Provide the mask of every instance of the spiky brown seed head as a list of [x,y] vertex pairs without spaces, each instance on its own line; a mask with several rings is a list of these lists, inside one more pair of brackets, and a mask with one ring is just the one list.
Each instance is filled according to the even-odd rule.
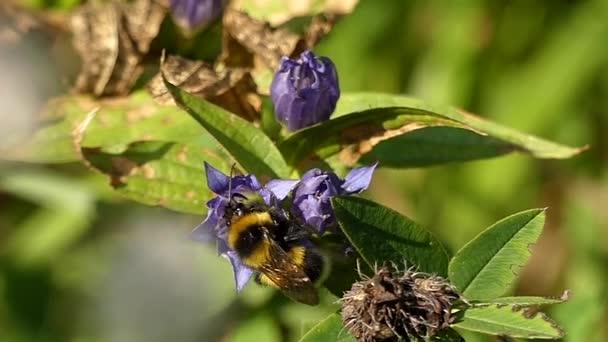
[[394,266],[385,266],[378,268],[374,276],[370,278],[363,276],[361,281],[354,283],[350,291],[346,292],[342,299],[342,317],[346,328],[350,330],[357,340],[366,342],[379,341],[396,341],[400,339],[407,341],[418,341],[433,336],[440,330],[449,326],[456,318],[453,312],[453,305],[462,298],[455,289],[446,279],[425,273],[408,270],[399,272]]

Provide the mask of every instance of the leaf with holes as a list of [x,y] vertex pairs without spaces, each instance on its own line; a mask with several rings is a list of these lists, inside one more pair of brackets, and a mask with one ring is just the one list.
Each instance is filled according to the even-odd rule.
[[531,313],[523,309],[511,305],[499,306],[493,306],[475,307],[467,309],[464,313],[462,320],[452,326],[464,329],[488,334],[518,338],[555,339],[563,337],[564,333],[558,325],[542,313]]
[[337,154],[342,163],[352,166],[359,162],[378,160],[381,164],[396,167],[412,167],[493,157],[516,151],[526,153],[537,158],[568,158],[581,152],[585,148],[572,148],[547,141],[489,121],[457,109],[445,106],[434,106],[420,100],[397,95],[366,93],[342,94],[332,120],[298,131],[286,139],[280,146],[290,165],[296,165],[303,160],[315,155],[324,159]]
[[517,269],[526,263],[530,255],[529,246],[536,242],[541,233],[544,224],[545,214],[545,209],[533,209],[510,216],[496,223],[485,230],[459,250],[451,261],[449,267],[449,279],[467,300],[489,300],[497,298],[505,293],[517,275]]
[[[150,140],[159,141],[193,143],[208,147],[216,144],[212,137],[185,113],[176,107],[158,105],[146,92],[140,91],[127,98],[95,100],[87,96],[67,96],[56,99],[48,103],[40,127],[28,141],[14,149],[0,150],[0,159],[16,160],[20,161],[56,163],[76,161],[80,158],[74,132],[75,128],[84,120],[88,113],[96,109],[98,110],[82,135],[81,147],[97,148],[101,151],[117,154],[123,151],[133,142]],[[218,145],[212,148],[218,151]]]

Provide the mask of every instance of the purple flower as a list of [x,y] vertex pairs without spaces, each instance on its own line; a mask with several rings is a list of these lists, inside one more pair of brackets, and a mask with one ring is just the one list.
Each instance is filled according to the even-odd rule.
[[274,104],[275,114],[278,120],[287,126],[288,131],[294,131],[328,120],[335,108],[340,93],[336,69],[332,61],[326,57],[318,57],[308,50],[302,53],[299,60],[292,60],[283,56],[279,70],[275,75],[271,87],[271,98]]
[[205,28],[220,16],[226,4],[226,0],[171,0],[170,6],[173,18],[176,24],[188,34],[192,34],[197,31]]
[[294,188],[293,201],[291,209],[292,214],[307,224],[315,228],[321,233],[336,227],[336,219],[329,199],[334,196],[345,195],[349,195],[359,193],[368,188],[374,171],[378,164],[377,162],[369,166],[352,169],[343,181],[334,172],[327,172],[316,169],[310,170],[303,175],[299,184]]
[[226,258],[231,262],[234,273],[237,291],[241,291],[253,275],[254,271],[243,264],[235,251],[229,248],[227,241],[228,228],[223,217],[225,208],[229,202],[231,195],[236,193],[247,196],[261,196],[268,206],[274,199],[279,201],[287,196],[297,181],[291,180],[272,180],[263,187],[254,175],[237,175],[231,178],[205,162],[205,168],[208,187],[218,196],[207,202],[208,213],[206,219],[192,231],[191,236],[193,240],[204,242],[216,241],[218,254]]

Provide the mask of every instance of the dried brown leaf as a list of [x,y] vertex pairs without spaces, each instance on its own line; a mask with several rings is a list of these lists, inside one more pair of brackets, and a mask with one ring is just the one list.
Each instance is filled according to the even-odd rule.
[[129,92],[143,70],[141,63],[144,56],[148,53],[152,40],[157,36],[160,26],[166,15],[167,10],[164,2],[152,0],[136,0],[131,3],[125,3],[114,1],[104,6],[86,5],[82,7],[73,14],[70,23],[74,38],[73,43],[82,60],[82,67],[76,83],[76,90],[83,92],[91,92],[97,96],[108,95],[123,95]]
[[244,12],[229,8],[225,13],[223,21],[224,25],[223,50],[220,59],[224,66],[250,69],[252,74],[258,85],[258,93],[268,95],[271,75],[279,68],[281,58],[285,56],[296,59],[305,49],[310,49],[331,30],[338,19],[338,15],[328,14],[320,14],[312,17],[305,32],[301,35],[294,33],[283,27],[273,27],[267,22],[253,18]]
[[337,14],[329,13],[323,14],[324,13],[313,16],[310,24],[305,34],[304,38],[305,48],[309,49],[313,47],[324,37],[331,31],[339,19],[341,17]]
[[[241,69],[228,69],[218,72],[205,62],[189,60],[178,56],[169,56],[161,67],[161,71],[169,82],[192,94],[216,104],[251,121],[258,120],[261,104],[261,100],[257,94],[255,83],[248,71]],[[160,72],[148,83],[147,88],[154,98],[161,104],[174,104],[173,98],[164,85]]]
[[[266,22],[255,19],[243,12],[229,8],[224,15],[224,28],[226,33],[224,36],[225,46],[234,48],[240,45],[247,51],[237,50],[224,51],[222,55],[222,59],[226,65],[234,65],[230,63],[233,59],[232,54],[236,53],[240,55],[247,52],[259,58],[268,67],[274,70],[278,68],[281,56],[291,56],[301,39],[301,37],[284,28],[273,28]],[[230,40],[234,40],[238,45],[230,42]]]
[[362,156],[370,151],[381,142],[412,131],[426,127],[425,125],[413,122],[394,129],[386,129],[380,125],[374,124],[357,125],[344,130],[341,136],[342,150],[339,155],[340,161],[349,166],[354,166]]

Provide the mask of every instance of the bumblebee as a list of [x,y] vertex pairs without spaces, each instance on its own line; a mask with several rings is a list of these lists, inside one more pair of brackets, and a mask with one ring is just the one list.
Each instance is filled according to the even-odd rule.
[[223,217],[228,228],[228,246],[235,251],[244,264],[257,272],[255,279],[259,283],[280,289],[286,295],[296,301],[310,305],[316,305],[319,301],[318,293],[315,285],[320,282],[327,263],[324,257],[317,249],[311,239],[313,235],[306,228],[292,219],[287,211],[277,206],[268,206],[258,193],[253,192],[244,194],[238,193],[231,194],[230,200],[225,209]]

